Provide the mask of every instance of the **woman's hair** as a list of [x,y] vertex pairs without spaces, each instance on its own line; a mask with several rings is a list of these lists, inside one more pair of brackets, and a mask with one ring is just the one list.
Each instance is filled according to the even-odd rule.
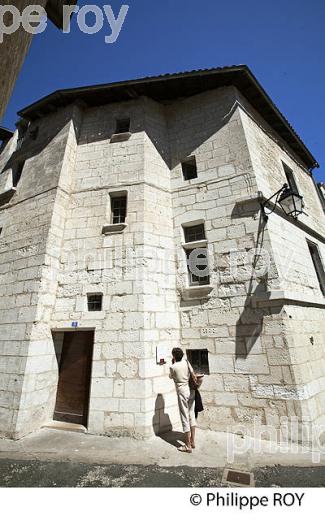
[[172,354],[176,362],[181,361],[184,355],[184,353],[182,349],[180,348],[175,348],[172,350]]

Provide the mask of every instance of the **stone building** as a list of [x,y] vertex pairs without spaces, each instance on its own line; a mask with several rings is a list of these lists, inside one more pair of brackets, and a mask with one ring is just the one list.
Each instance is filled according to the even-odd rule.
[[[10,34],[5,34],[2,43],[0,43],[0,121],[1,122],[14,87],[32,41],[33,35],[20,26],[18,30]],[[63,5],[75,5],[78,0],[37,0],[37,2],[32,2],[29,0],[2,0],[1,5],[4,7],[13,5],[22,13],[25,8],[34,5],[40,6],[46,9],[48,17],[54,25],[60,29],[63,29]],[[9,28],[12,24],[12,16],[8,11],[4,16],[4,22]]]
[[[282,418],[308,425],[322,424],[325,412],[325,282],[322,260],[325,256],[324,208],[311,172],[318,163],[245,65],[150,78],[56,92],[20,111],[20,128],[4,146],[0,158],[0,386],[0,435],[18,438],[54,420],[84,425],[91,434],[146,436],[180,426],[175,391],[167,372],[173,346],[181,346],[198,371],[206,373],[202,389],[205,411],[200,416],[200,427],[237,432],[243,426],[253,433],[255,421],[280,431]],[[267,223],[260,206],[286,183],[304,198],[304,212],[294,220],[272,201],[266,204]]]

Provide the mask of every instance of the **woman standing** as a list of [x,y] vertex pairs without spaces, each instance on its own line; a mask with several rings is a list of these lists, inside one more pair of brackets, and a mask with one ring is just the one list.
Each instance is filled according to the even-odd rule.
[[184,353],[181,348],[174,348],[172,351],[172,361],[173,365],[170,368],[170,378],[174,380],[177,394],[180,416],[185,437],[185,446],[181,446],[178,450],[187,453],[191,453],[193,448],[195,448],[195,432],[196,422],[194,409],[195,405],[195,390],[190,389],[189,384],[190,373],[194,377],[194,373],[192,368],[188,361],[184,358]]

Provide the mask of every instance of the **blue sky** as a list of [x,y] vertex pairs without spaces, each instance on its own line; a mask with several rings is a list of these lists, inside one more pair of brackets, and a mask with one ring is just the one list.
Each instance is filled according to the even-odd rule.
[[116,15],[124,2],[130,6],[123,28],[116,43],[107,45],[103,39],[110,33],[108,22],[97,35],[85,35],[78,29],[75,17],[72,21],[70,34],[63,34],[50,24],[44,33],[36,36],[18,81],[4,120],[3,125],[13,128],[18,110],[56,89],[108,82],[164,73],[244,63],[248,65],[279,108],[289,120],[321,165],[321,170],[315,170],[315,177],[325,182],[325,150],[324,143],[325,109],[324,95],[325,91],[325,0],[273,0],[268,2],[261,0],[168,0],[160,1],[146,0],[81,0],[78,5],[95,4],[99,6],[111,4]]

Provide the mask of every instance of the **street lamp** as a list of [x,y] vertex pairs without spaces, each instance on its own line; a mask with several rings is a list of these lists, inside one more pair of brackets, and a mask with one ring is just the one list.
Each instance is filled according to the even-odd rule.
[[[295,220],[301,214],[303,213],[303,197],[294,191],[288,184],[284,184],[282,188],[263,203],[261,205],[264,221],[267,222],[268,216],[274,212],[274,211],[278,202],[285,214],[294,218]],[[270,213],[266,213],[266,208],[269,202],[276,197],[273,209]]]

